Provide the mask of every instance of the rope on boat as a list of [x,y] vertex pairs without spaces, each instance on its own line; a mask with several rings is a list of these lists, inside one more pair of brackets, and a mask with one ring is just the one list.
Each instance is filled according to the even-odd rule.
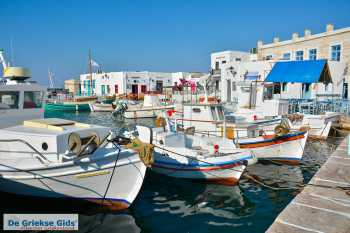
[[152,167],[150,166],[154,163],[153,152],[155,145],[147,143],[143,143],[140,139],[136,138],[134,138],[125,146],[129,149],[131,149],[137,151],[141,160],[147,167]]
[[103,196],[103,198],[101,204],[102,205],[103,205],[106,198],[106,196],[110,187],[111,182],[113,178],[115,171],[118,162],[121,149],[119,145],[114,143],[113,140],[112,142],[114,145],[118,150],[117,156],[113,167],[112,173],[109,180],[106,190]]

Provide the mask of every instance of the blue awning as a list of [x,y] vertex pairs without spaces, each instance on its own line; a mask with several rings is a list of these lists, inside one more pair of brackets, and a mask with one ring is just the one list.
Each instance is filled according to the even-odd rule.
[[332,81],[328,65],[326,60],[306,60],[304,61],[295,61],[281,62],[277,62],[272,69],[265,80],[265,82],[269,82],[288,83],[292,82],[301,83],[310,83],[323,82],[328,83]]
[[251,72],[247,72],[244,77],[245,80],[257,80],[259,77],[259,72],[255,71]]

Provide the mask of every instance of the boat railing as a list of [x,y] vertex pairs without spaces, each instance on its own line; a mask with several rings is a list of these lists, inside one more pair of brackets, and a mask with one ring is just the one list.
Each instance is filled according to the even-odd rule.
[[22,139],[0,139],[0,143],[5,143],[18,142],[26,145],[27,146],[40,157],[34,156],[39,159],[38,160],[44,164],[47,164],[51,162],[49,159],[36,149],[36,148],[26,141]]

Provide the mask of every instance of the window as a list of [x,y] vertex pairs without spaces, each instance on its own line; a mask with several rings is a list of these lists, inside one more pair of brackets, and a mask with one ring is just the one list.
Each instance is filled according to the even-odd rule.
[[241,58],[235,58],[235,61],[241,61]]
[[96,88],[96,80],[94,80],[92,81],[93,85],[93,88]]
[[324,84],[324,87],[325,91],[329,91],[329,84],[327,83],[328,84]]
[[24,93],[24,97],[23,108],[40,108],[42,107],[42,103],[43,97],[42,92],[38,91],[25,91]]
[[284,53],[283,56],[283,60],[290,60],[290,55],[292,54],[288,53]]
[[281,94],[281,87],[280,83],[274,83],[273,95],[274,94]]
[[115,94],[118,94],[118,85],[115,85]]
[[309,60],[316,60],[317,58],[317,49],[310,49],[309,52]]
[[282,84],[282,91],[285,91],[283,92],[287,91],[287,83],[285,82],[283,83]]
[[267,55],[265,58],[265,60],[272,60],[272,55]]
[[303,60],[303,51],[296,51],[296,57],[295,55],[296,59],[297,60]]
[[110,86],[108,85],[106,85],[107,89],[107,94],[111,93],[110,92]]
[[335,46],[331,46],[331,60],[334,61],[340,61],[341,51],[341,45],[333,45]]
[[219,68],[219,62],[217,62],[219,61],[215,62],[215,69],[218,70]]
[[0,109],[18,109],[19,97],[19,92],[11,91],[3,91],[1,92],[0,93]]
[[226,64],[226,61],[224,60],[223,59],[222,64]]
[[310,88],[310,84],[308,83],[304,83],[303,85],[304,87],[302,88],[306,91],[304,92],[309,92]]
[[147,86],[145,85],[141,85],[141,93],[146,93],[147,91]]
[[201,109],[199,108],[194,108],[191,110],[195,113],[200,113],[201,111]]
[[105,93],[105,85],[101,85],[101,92],[103,96]]

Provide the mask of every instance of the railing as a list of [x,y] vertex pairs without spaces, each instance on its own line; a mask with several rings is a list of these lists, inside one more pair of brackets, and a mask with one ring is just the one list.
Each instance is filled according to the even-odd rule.
[[[39,156],[42,160],[39,159],[39,161],[45,164],[47,164],[51,162],[51,161],[46,158],[46,156],[45,156],[29,143],[24,140],[20,139],[7,139],[3,140],[0,140],[0,144],[1,142],[5,143],[14,142],[18,142],[22,143],[26,145],[31,149],[37,154],[39,155]],[[45,162],[41,161],[44,160]]]
[[290,114],[294,113],[313,114],[320,114],[326,112],[326,111],[343,113],[345,114],[349,114],[350,112],[350,104],[349,100],[343,99],[337,99],[321,100],[299,99],[289,99],[289,107],[288,111]]

